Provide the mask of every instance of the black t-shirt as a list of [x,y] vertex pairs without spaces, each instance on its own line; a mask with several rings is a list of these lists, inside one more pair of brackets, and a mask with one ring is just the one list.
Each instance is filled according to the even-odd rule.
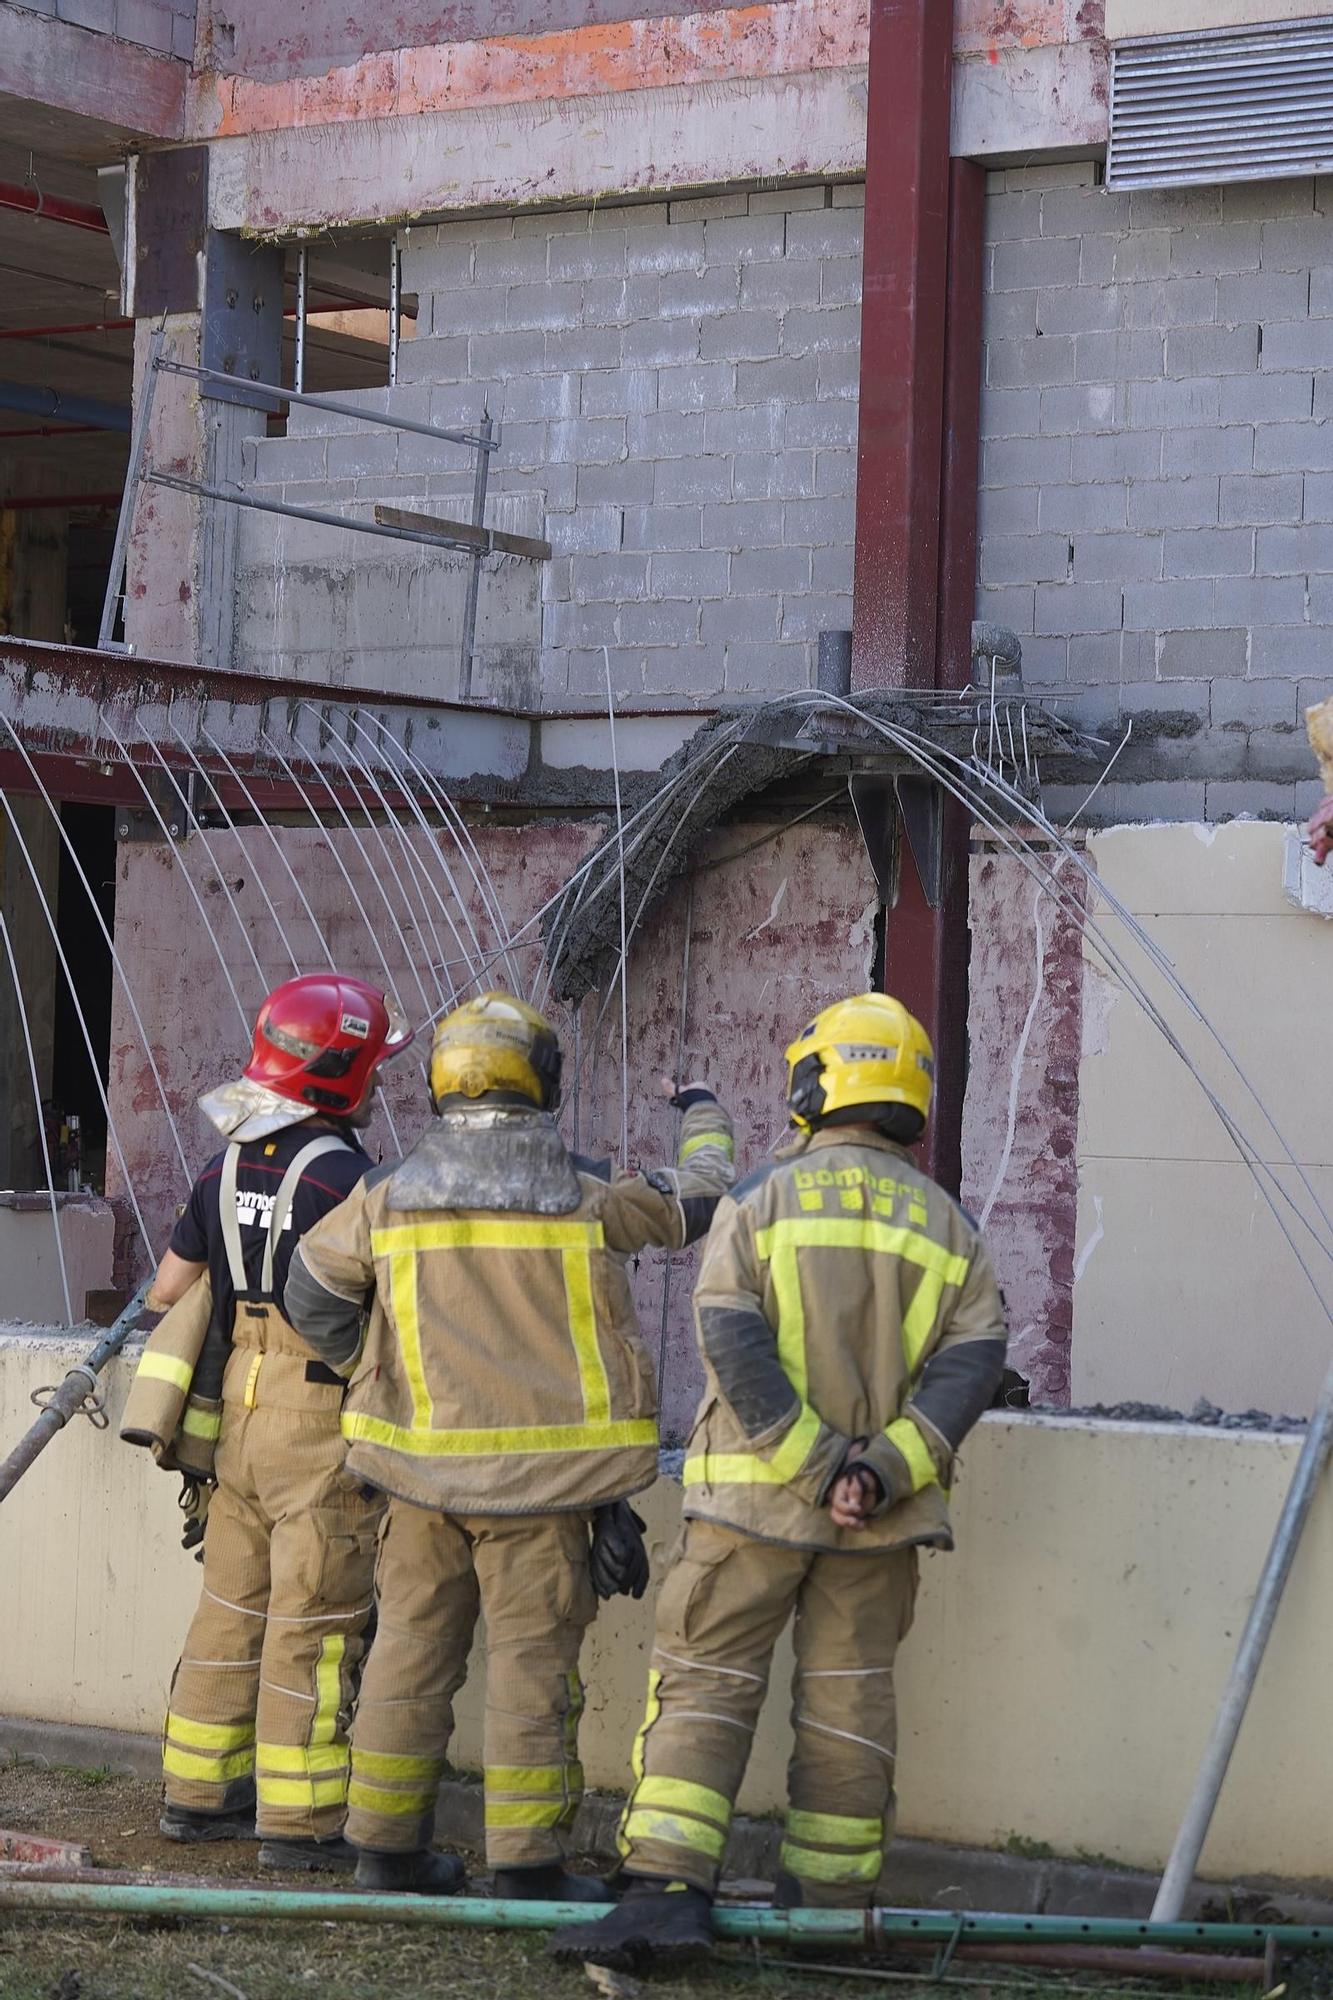
[[[271,1208],[287,1166],[313,1140],[334,1130],[324,1121],[306,1121],[242,1146],[237,1176],[237,1212],[248,1280],[252,1290],[259,1290]],[[226,1330],[231,1328],[235,1301],[220,1220],[220,1177],[226,1149],[210,1160],[193,1187],[190,1199],[172,1234],[170,1248],[184,1260],[209,1265],[217,1325]],[[290,1260],[297,1242],[314,1224],[346,1198],[373,1164],[354,1140],[341,1151],[321,1154],[302,1175],[274,1259],[275,1300],[281,1310]]]

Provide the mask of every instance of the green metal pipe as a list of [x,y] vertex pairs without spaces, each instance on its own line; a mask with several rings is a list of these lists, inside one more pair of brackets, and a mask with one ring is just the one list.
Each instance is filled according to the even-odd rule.
[[[51,1912],[83,1916],[174,1917],[232,1921],[246,1919],[391,1923],[441,1928],[542,1929],[596,1920],[605,1908],[581,1903],[507,1901],[489,1898],[235,1888],[49,1882],[30,1878],[0,1880],[0,1917]],[[1130,1919],[927,1912],[892,1908],[872,1910],[796,1909],[718,1906],[714,1918],[719,1937],[831,1945],[889,1945],[900,1938],[937,1943],[1017,1941],[1224,1948],[1262,1947],[1271,1939],[1279,1949],[1333,1948],[1333,1926],[1253,1925],[1234,1923],[1155,1923]]]

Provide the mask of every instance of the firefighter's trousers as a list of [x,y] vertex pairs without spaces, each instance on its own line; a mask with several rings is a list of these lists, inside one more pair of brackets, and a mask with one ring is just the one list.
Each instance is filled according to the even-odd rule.
[[798,1881],[807,1905],[869,1905],[893,1827],[896,1724],[893,1672],[896,1649],[912,1623],[918,1562],[913,1548],[859,1556],[772,1545],[702,1521],[687,1521],[659,1596],[646,1717],[633,1751],[635,1783],[622,1824],[621,1849],[627,1871],[714,1889],[765,1692],[775,1643],[794,1612],[793,1750],[788,1777],[789,1802],[780,1866]]
[[376,1582],[379,1623],[360,1694],[353,1736],[348,1837],[359,1847],[385,1853],[429,1846],[437,1792],[453,1727],[453,1699],[463,1682],[478,1612],[484,1615],[487,1647],[484,1757],[486,1848],[492,1866],[521,1867],[559,1861],[584,1788],[576,1741],[583,1698],[577,1665],[583,1636],[597,1609],[588,1566],[590,1516],[584,1513],[519,1516],[452,1516],[391,1499],[383,1528]]
[[326,1837],[339,1833],[345,1817],[348,1780],[347,1714],[371,1605],[376,1531],[383,1501],[366,1498],[340,1476],[346,1449],[339,1433],[340,1388],[305,1381],[305,1364],[290,1355],[235,1351],[228,1366],[228,1391],[238,1362],[252,1402],[226,1396],[215,1463],[218,1484],[207,1517],[202,1595],[173,1682],[163,1744],[166,1799],[194,1810],[222,1812],[256,1801],[260,1835]]

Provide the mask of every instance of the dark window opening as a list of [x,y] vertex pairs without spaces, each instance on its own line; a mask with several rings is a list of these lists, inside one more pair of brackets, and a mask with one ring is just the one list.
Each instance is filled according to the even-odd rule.
[[114,920],[116,856],[113,809],[96,805],[64,804],[60,820],[89,885],[86,890],[72,856],[61,842],[56,928],[79,997],[77,1009],[62,971],[56,977],[49,1095],[45,1119],[57,1187],[104,1190],[108,1125],[101,1095],[109,1076],[113,975],[111,953],[90,904],[89,888],[109,932]]

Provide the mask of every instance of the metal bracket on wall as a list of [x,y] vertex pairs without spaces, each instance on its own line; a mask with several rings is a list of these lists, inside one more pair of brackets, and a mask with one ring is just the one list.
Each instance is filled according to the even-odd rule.
[[142,781],[156,808],[145,805],[143,809],[119,808],[116,813],[115,834],[118,842],[126,844],[162,844],[165,833],[172,841],[185,842],[192,823],[207,824],[209,816],[197,808],[195,800],[195,773],[170,774],[160,769],[142,771]]
[[881,908],[892,908],[897,902],[899,890],[899,810],[894,779],[876,771],[858,771],[849,775],[848,784],[850,796],[874,876]]
[[858,770],[849,776],[849,792],[874,876],[881,906],[892,909],[899,899],[902,839],[906,839],[929,908],[938,910],[943,904],[943,802],[940,787],[930,780]]
[[895,782],[900,817],[928,906],[937,911],[944,905],[943,793],[940,786],[928,778],[899,776]]

